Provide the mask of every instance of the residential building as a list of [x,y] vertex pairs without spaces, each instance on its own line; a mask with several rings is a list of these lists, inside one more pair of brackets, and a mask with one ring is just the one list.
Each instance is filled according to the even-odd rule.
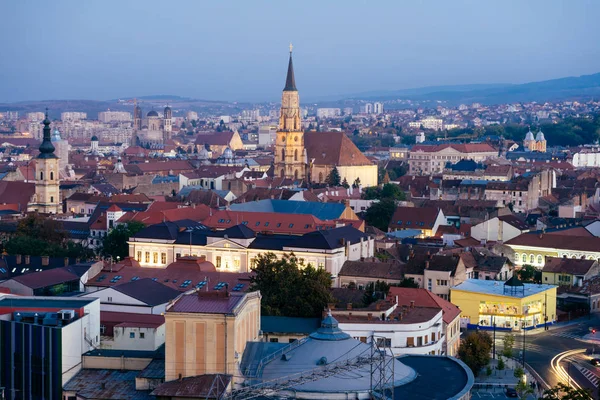
[[455,163],[464,159],[470,159],[476,162],[480,162],[498,155],[498,151],[486,143],[471,143],[467,144],[456,144],[426,145],[420,144],[413,146],[410,153],[409,164],[409,173],[413,175],[428,175],[438,173],[442,173],[447,162],[451,162]]
[[241,376],[239,367],[247,342],[259,340],[260,320],[260,292],[241,293],[235,292],[205,293],[201,290],[194,290],[183,295],[167,308],[165,315],[166,326],[165,371],[165,380],[170,381],[180,378],[207,374],[222,373],[235,376]]
[[276,316],[261,316],[261,324],[260,329],[264,342],[277,343],[292,343],[297,340],[307,337],[311,333],[315,331],[319,327],[321,322],[320,318],[305,318]]
[[443,120],[437,118],[429,117],[418,121],[411,122],[407,125],[411,128],[416,128],[418,129],[422,127],[425,129],[437,130],[441,130],[443,127]]
[[379,115],[379,114],[383,114],[384,110],[384,106],[383,103],[379,102],[375,102],[374,104],[373,102],[373,113]]
[[388,229],[390,232],[400,230],[413,229],[417,229],[421,230],[421,237],[431,237],[435,235],[440,225],[446,225],[447,221],[443,213],[440,209],[432,207],[407,207],[401,206],[396,209],[389,224]]
[[277,134],[277,125],[260,125],[258,133],[258,147],[268,147],[274,145],[276,140]]
[[442,330],[443,341],[442,346],[442,354],[455,357],[458,352],[458,348],[460,344],[460,317],[461,311],[457,306],[425,289],[419,288],[390,287],[388,294],[388,301],[396,302],[398,306],[405,310],[409,310],[420,307],[435,308],[441,308],[443,313],[442,318],[443,323]]
[[163,315],[149,314],[143,314],[124,312],[100,311],[100,317],[101,349],[131,351],[155,351],[165,343],[165,319]]
[[464,282],[471,271],[467,269],[463,259],[457,254],[447,255],[432,255],[423,253],[410,255],[404,268],[404,274],[405,278],[411,279],[418,284],[419,288],[424,288],[446,300],[450,300],[450,288]]
[[373,283],[377,281],[381,281],[390,284],[398,284],[404,279],[404,271],[403,264],[395,260],[385,262],[381,262],[376,259],[345,261],[339,273],[338,287],[354,287],[360,290],[364,290],[369,283]]
[[87,113],[83,112],[64,112],[62,113],[61,114],[61,121],[66,122],[71,122],[83,120],[87,119]]
[[578,149],[573,152],[572,157],[571,164],[576,168],[595,168],[600,167],[600,147],[593,146],[595,147],[582,147]]
[[104,123],[125,122],[132,122],[132,114],[128,112],[114,111],[103,111],[98,113],[98,120]]
[[341,109],[339,108],[317,108],[316,114],[317,118],[332,118],[341,116]]
[[584,281],[598,275],[600,271],[598,260],[550,257],[546,257],[544,266],[542,270],[542,282],[545,284],[550,284],[564,286],[582,286]]
[[471,227],[471,237],[477,240],[485,242],[490,241],[506,242],[524,233],[529,232],[530,228],[524,221],[511,214],[493,217]]
[[532,265],[541,270],[545,265],[545,261],[546,257],[552,257],[595,260],[600,260],[600,237],[573,236],[557,233],[532,232],[520,235],[504,243],[514,251],[514,262],[517,267],[521,267],[524,265]]
[[517,277],[513,277],[505,282],[471,279],[451,288],[452,303],[460,308],[465,325],[471,329],[491,329],[495,323],[497,329],[506,331],[535,328],[546,323],[551,324],[557,319],[556,306],[557,286],[545,284],[533,284],[520,282]]
[[556,172],[551,169],[547,169],[527,177],[520,177],[509,182],[488,182],[485,188],[485,199],[496,201],[499,206],[512,206],[512,211],[518,213],[523,213],[538,207],[540,203],[540,199],[551,194],[553,189],[556,188]]

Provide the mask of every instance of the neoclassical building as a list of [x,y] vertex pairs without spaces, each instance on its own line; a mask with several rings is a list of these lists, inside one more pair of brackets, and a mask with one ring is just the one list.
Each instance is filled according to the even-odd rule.
[[274,167],[276,176],[297,180],[305,180],[312,183],[324,183],[333,169],[337,168],[341,181],[347,180],[348,184],[359,183],[363,186],[377,186],[377,166],[366,157],[343,132],[319,132],[313,131],[303,132],[301,126],[301,111],[299,101],[299,96],[295,80],[291,49],[290,54],[286,81],[282,96],[282,101],[278,129],[276,134]]

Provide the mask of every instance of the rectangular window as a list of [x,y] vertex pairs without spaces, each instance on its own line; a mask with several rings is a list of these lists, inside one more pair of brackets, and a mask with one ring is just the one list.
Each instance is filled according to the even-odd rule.
[[142,260],[142,253],[141,251],[137,251],[137,255],[136,260],[139,262],[143,261]]
[[432,279],[428,279],[428,290],[430,290],[431,292],[432,288]]
[[145,252],[145,262],[148,263],[150,262],[150,252]]
[[318,263],[318,267],[321,269],[324,269],[325,267],[325,265],[323,261],[319,261]]
[[135,333],[134,332],[130,332],[130,338],[135,338]]
[[216,268],[221,268],[221,256],[216,256]]
[[107,301],[110,302],[112,302],[112,297],[108,297]]
[[161,253],[161,264],[166,264],[167,262],[167,254],[165,253]]
[[156,264],[158,263],[158,254],[159,253],[155,252],[153,254],[153,263]]
[[239,258],[235,258],[234,261],[234,266],[235,268],[239,268],[240,266],[240,260]]
[[144,332],[140,332],[139,335],[140,339],[144,339],[145,338],[145,334]]
[[278,343],[279,342],[278,338],[270,338],[270,342],[274,343]]
[[176,253],[176,259],[181,258],[181,253]]
[[105,334],[106,330],[106,326],[105,325],[101,325],[100,328],[100,334]]

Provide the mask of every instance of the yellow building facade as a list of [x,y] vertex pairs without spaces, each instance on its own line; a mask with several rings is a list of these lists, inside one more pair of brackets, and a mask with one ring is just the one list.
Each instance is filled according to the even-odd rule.
[[210,294],[198,292],[192,292],[180,296],[167,309],[165,316],[166,331],[165,336],[165,381],[205,374],[230,374],[234,376],[241,376],[239,366],[247,341],[259,341],[261,292],[242,293],[238,292]]
[[552,285],[522,284],[524,286],[509,286],[512,279],[506,282],[470,279],[451,289],[451,302],[460,308],[462,317],[471,327],[491,328],[495,322],[497,329],[510,330],[530,329],[543,326],[544,322],[553,323],[556,319],[556,294],[557,286]]

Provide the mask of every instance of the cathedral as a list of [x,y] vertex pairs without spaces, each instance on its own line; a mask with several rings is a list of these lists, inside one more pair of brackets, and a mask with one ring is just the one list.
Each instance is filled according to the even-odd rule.
[[29,211],[52,214],[58,214],[62,208],[60,198],[60,192],[59,188],[60,182],[60,166],[59,159],[55,153],[55,148],[52,142],[50,123],[46,109],[46,115],[43,122],[44,126],[43,131],[43,140],[39,148],[40,153],[35,160],[35,172],[36,176],[35,185],[35,193],[33,201],[29,206]]
[[144,120],[142,111],[136,100],[134,103],[134,112],[133,133],[131,142],[131,146],[140,145],[144,146],[149,145],[164,144],[171,139],[172,131],[172,109],[168,106],[164,108],[162,118],[155,109],[148,112]]
[[545,137],[541,129],[539,130],[534,138],[533,132],[529,129],[523,142],[523,146],[525,151],[529,151],[546,152],[546,148],[547,144]]
[[276,133],[274,171],[276,176],[296,180],[305,180],[310,183],[325,183],[327,178],[333,169],[337,168],[341,179],[351,185],[356,182],[365,187],[377,185],[377,165],[364,156],[349,138],[342,132],[304,132],[302,128],[301,113],[298,91],[296,85],[292,57],[292,50],[290,45],[290,51],[286,81],[282,96],[282,100],[278,128]]

